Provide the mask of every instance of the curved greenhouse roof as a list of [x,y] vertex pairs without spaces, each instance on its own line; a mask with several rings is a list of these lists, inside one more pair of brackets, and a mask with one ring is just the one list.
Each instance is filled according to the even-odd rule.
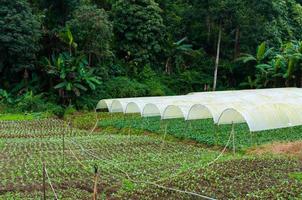
[[250,131],[254,132],[259,131],[274,129],[290,127],[295,126],[302,125],[302,117],[300,113],[302,112],[302,105],[291,105],[283,103],[274,103],[272,104],[266,104],[255,106],[251,106],[235,105],[232,107],[225,109],[221,114],[218,120],[218,124],[246,123],[248,124]]
[[[300,117],[293,111],[300,112],[302,104],[302,89],[294,88],[278,88],[276,89],[242,90],[234,91],[210,92],[191,93],[187,95],[175,96],[153,97],[124,98],[118,99],[106,99],[99,102],[97,109],[108,108],[109,112],[139,113],[144,117],[160,116],[163,119],[183,118],[186,120],[192,120],[213,118],[214,123],[221,124],[246,122],[249,126],[251,131],[255,131],[286,127],[291,126],[302,125],[302,117]],[[258,115],[261,117],[256,117]]]

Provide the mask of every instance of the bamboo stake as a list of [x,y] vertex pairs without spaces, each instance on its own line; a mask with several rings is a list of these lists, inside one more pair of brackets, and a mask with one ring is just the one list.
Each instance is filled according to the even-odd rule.
[[253,132],[249,131],[250,135],[250,142],[251,148],[253,146],[253,142],[252,133]]
[[235,135],[234,126],[235,126],[233,122],[232,123],[232,130],[231,131],[233,139],[233,154],[237,153],[236,152],[235,145]]
[[164,135],[162,143],[160,150],[160,155],[161,155],[165,142],[165,140],[167,132],[168,122],[166,122],[165,125],[164,131]]
[[69,125],[65,128],[64,129],[62,132],[62,157],[63,169],[65,166],[65,130],[68,129],[70,123],[67,124]]
[[43,180],[43,188],[42,186],[43,192],[43,200],[46,200],[46,179],[45,164],[43,160],[42,164],[42,168]]
[[97,189],[98,175],[98,168],[95,164],[94,169],[94,183],[93,196],[93,200],[97,200]]
[[217,131],[218,125],[214,123],[213,125],[214,127],[214,133],[215,141],[215,145],[218,145],[218,140]]

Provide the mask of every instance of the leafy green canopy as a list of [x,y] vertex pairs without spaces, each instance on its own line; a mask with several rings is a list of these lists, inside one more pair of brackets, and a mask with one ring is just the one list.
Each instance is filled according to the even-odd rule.
[[287,43],[283,44],[278,48],[268,48],[266,43],[264,42],[259,45],[255,56],[250,54],[243,54],[237,61],[244,63],[246,66],[250,65],[255,68],[255,72],[254,76],[249,76],[247,82],[241,84],[245,84],[252,88],[269,87],[292,86],[296,86],[301,85],[302,81],[302,41],[292,41]]
[[[26,0],[17,0],[13,1],[9,0],[2,0],[0,8],[0,73],[1,77],[5,77],[5,79],[1,78],[1,83],[7,86],[10,84],[8,82],[4,83],[2,82],[6,80],[11,83],[15,81],[19,81],[23,78],[28,78],[28,70],[34,68],[35,58],[36,60],[36,54],[39,49],[39,40],[41,36],[41,25],[38,17],[33,14],[31,9],[29,5]],[[23,74],[17,73],[23,70]]]
[[129,63],[132,67],[134,72],[138,69],[142,68],[146,64],[153,64],[157,63],[156,59],[162,50],[162,46],[161,45],[163,40],[165,28],[163,24],[163,20],[161,16],[161,12],[162,12],[157,3],[152,0],[140,0],[130,1],[118,0],[113,6],[112,11],[113,16],[114,14],[114,30],[116,39],[115,44],[116,49],[118,53],[118,57]]
[[[102,9],[99,9],[94,6],[84,5],[75,10],[74,14],[72,19],[67,22],[67,23],[71,30],[73,34],[78,45],[78,50],[83,51],[84,54],[89,55],[89,64],[95,64],[102,61],[107,58],[112,56],[112,53],[110,49],[110,43],[113,37],[112,30],[112,23],[109,21],[107,13]],[[96,62],[93,62],[92,58],[96,58],[93,60]]]

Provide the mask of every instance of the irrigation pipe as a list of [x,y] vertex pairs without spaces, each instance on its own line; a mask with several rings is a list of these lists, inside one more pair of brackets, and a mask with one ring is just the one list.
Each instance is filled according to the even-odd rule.
[[188,194],[194,196],[200,197],[204,199],[211,200],[216,200],[216,199],[206,196],[193,192],[186,191],[173,188],[163,186],[152,182],[138,181],[132,180],[133,182],[142,183],[143,183],[155,186],[163,189],[172,191],[182,193]]
[[[152,182],[140,181],[133,180],[129,175],[129,174],[120,168],[118,167],[113,163],[111,163],[107,161],[103,160],[105,162],[108,164],[108,163],[123,173],[124,173],[127,178],[131,181],[137,183],[141,183],[155,186],[163,189],[172,191],[182,193],[188,194],[194,196],[200,197],[204,199],[211,200],[216,200],[216,199],[203,195],[196,193],[183,190],[181,190],[173,188],[163,186]],[[77,145],[80,146],[81,149],[89,155],[97,159],[102,160],[102,159],[90,152],[86,150],[79,144],[71,140],[71,142],[72,142]]]
[[167,134],[168,122],[166,122],[165,125],[164,130],[164,134],[162,142],[160,149],[160,156],[162,153],[162,151],[164,147],[165,143],[166,136]]
[[97,114],[97,109],[95,109],[95,112],[96,122],[94,126],[90,132],[89,134],[91,135],[95,130],[98,124],[99,120]]
[[46,166],[46,164],[44,167],[45,173],[47,177],[49,184],[50,185],[52,190],[54,194],[55,199],[58,200],[58,197],[52,184],[49,176],[48,173]]
[[86,166],[82,163],[71,149],[68,145],[68,147],[73,156],[80,165],[86,170],[87,166]]
[[[233,135],[233,133],[231,132],[228,139],[227,143],[224,148],[221,152],[215,159],[203,166],[200,167],[204,168],[207,167],[213,164],[224,154],[226,150],[229,145],[230,142]],[[164,179],[158,180],[157,182],[163,181],[169,179],[173,178],[180,174],[184,172],[185,171],[179,171],[179,172],[171,176]],[[192,168],[194,168],[200,164],[195,164],[197,165],[193,165]]]
[[209,166],[213,164],[223,155],[227,148],[227,147],[229,144],[233,135],[233,132],[231,132],[229,136],[229,138],[227,142],[227,143],[224,148],[221,152],[213,161],[209,162],[206,166]]

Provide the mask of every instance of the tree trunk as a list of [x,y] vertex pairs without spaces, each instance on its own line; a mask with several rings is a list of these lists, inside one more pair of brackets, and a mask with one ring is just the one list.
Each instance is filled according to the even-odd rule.
[[218,67],[219,65],[220,51],[221,43],[222,29],[222,25],[220,22],[219,28],[219,32],[217,46],[217,51],[215,65],[214,76],[213,91],[215,91],[216,90],[217,82]]
[[25,67],[23,76],[25,84],[25,88],[24,88],[27,92],[28,90],[28,84],[29,74],[27,69]]
[[169,75],[171,74],[171,70],[170,63],[171,58],[169,57],[166,62],[165,68],[165,72]]
[[211,26],[210,17],[209,14],[206,18],[207,28],[208,29],[207,32],[207,42],[209,45],[210,41],[211,31]]
[[238,58],[238,57],[240,54],[240,29],[238,26],[236,29],[235,41],[234,52],[234,59]]
[[302,85],[302,72],[300,68],[300,86],[299,86],[301,89]]
[[92,55],[93,54],[89,53],[88,62],[88,66],[91,66]]

